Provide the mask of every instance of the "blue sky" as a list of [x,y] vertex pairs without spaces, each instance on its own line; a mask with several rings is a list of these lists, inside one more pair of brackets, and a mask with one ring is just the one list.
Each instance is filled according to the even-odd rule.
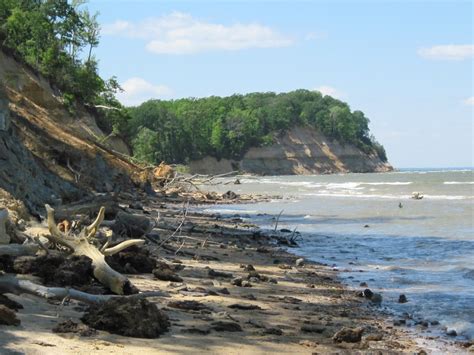
[[348,102],[352,109],[362,110],[371,121],[370,130],[385,147],[390,161],[395,167],[440,167],[473,166],[473,54],[473,7],[470,1],[181,1],[157,1],[91,0],[87,6],[91,12],[98,11],[102,32],[100,45],[95,51],[101,75],[105,77],[116,76],[126,91],[119,98],[126,104],[137,104],[149,98],[167,99],[265,91],[284,92],[300,88],[319,90]]

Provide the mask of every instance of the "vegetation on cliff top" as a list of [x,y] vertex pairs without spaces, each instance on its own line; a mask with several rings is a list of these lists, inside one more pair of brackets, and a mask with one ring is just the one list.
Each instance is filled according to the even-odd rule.
[[233,95],[229,97],[212,97],[197,99],[192,98],[169,101],[151,100],[129,110],[131,117],[127,124],[127,133],[132,143],[134,153],[137,158],[153,163],[163,160],[175,163],[185,163],[189,160],[198,159],[207,155],[222,158],[240,159],[250,147],[272,144],[275,133],[281,132],[296,126],[307,125],[317,129],[328,137],[337,140],[343,144],[352,144],[367,152],[375,150],[383,161],[387,161],[384,149],[370,134],[368,125],[370,120],[360,111],[351,111],[348,104],[329,96],[323,96],[319,91],[297,90],[287,93],[276,94],[272,92],[241,95]]
[[98,75],[97,62],[92,51],[99,43],[99,26],[96,15],[91,15],[84,7],[86,0],[1,0],[0,5],[0,40],[1,48],[10,52],[16,57],[50,80],[72,113],[77,101],[95,111],[99,126],[108,133],[113,132],[121,136],[131,145],[134,156],[140,160],[154,164],[164,161],[171,163],[183,163],[209,155],[219,158],[240,159],[250,147],[272,144],[275,134],[299,125],[306,125],[314,127],[327,136],[344,144],[354,144],[365,152],[376,151],[382,160],[386,161],[384,148],[371,136],[368,127],[369,121],[361,111],[351,111],[348,104],[315,91],[301,90],[278,94],[272,92],[197,99],[193,98],[170,101],[150,100],[137,107],[125,109],[114,96],[121,89],[114,77],[105,81]]
[[64,102],[73,111],[76,103],[80,102],[91,108],[104,107],[113,108],[96,112],[106,128],[118,130],[120,125],[124,120],[125,113],[122,106],[115,98],[115,94],[120,88],[115,78],[104,80],[98,75],[97,62],[93,54],[93,50],[99,43],[99,33],[100,29],[97,19],[97,14],[92,15],[84,8],[85,0],[74,0],[70,2],[66,0],[0,0],[0,39],[1,49],[11,53],[19,60],[49,79],[54,88],[58,91]]

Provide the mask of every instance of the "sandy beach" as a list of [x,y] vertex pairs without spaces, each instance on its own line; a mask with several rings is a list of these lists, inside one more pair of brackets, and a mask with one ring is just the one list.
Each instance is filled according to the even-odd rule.
[[[79,323],[86,306],[76,301],[65,302],[51,301],[29,295],[8,295],[25,307],[16,313],[22,324],[16,327],[0,326],[0,354],[138,354],[214,353],[218,354],[313,353],[424,353],[422,338],[416,339],[405,329],[395,326],[379,314],[377,305],[365,298],[344,288],[331,268],[301,260],[275,245],[274,240],[260,231],[255,226],[244,223],[238,218],[222,219],[217,215],[205,215],[198,213],[188,213],[184,221],[179,219],[180,206],[165,206],[152,201],[144,206],[144,211],[152,212],[160,207],[160,219],[169,229],[155,228],[152,235],[157,239],[143,246],[157,263],[166,263],[182,281],[162,281],[152,274],[127,275],[132,283],[142,292],[159,290],[165,292],[165,296],[148,298],[169,316],[170,330],[156,339],[133,338],[97,331],[87,336],[71,333],[53,333],[51,329],[59,323],[70,319]],[[180,223],[182,228],[174,237],[168,238]],[[459,353],[465,349],[458,347]]]

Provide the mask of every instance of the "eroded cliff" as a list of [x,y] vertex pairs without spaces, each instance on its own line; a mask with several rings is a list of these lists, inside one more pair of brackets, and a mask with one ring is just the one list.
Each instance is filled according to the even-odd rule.
[[270,146],[251,148],[239,162],[225,159],[218,160],[212,157],[207,157],[189,164],[192,173],[209,174],[215,174],[238,170],[247,173],[266,175],[322,174],[355,172],[359,173],[376,172],[385,172],[393,170],[390,164],[381,160],[375,152],[366,153],[353,145],[347,144],[343,145],[336,141],[329,139],[311,127],[296,127],[275,138],[275,143]]
[[96,125],[94,117],[83,108],[77,107],[74,113],[69,112],[46,80],[18,62],[12,57],[0,51],[0,190],[4,190],[24,202],[32,213],[39,213],[45,203],[55,205],[76,200],[94,192],[110,192],[118,189],[133,188],[138,184],[140,168],[123,157],[118,151],[126,152],[126,145],[116,140],[113,146],[103,142],[105,136]]

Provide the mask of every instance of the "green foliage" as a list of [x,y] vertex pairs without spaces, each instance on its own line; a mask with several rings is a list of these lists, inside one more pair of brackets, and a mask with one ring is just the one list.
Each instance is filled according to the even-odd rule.
[[170,101],[150,100],[137,107],[129,108],[130,116],[124,131],[129,140],[135,141],[145,127],[157,134],[153,150],[155,154],[153,164],[163,160],[172,163],[182,163],[208,155],[218,158],[232,158],[239,159],[252,146],[267,146],[274,143],[275,133],[284,131],[298,125],[314,127],[330,138],[335,139],[344,144],[354,144],[366,152],[375,151],[380,152],[379,156],[386,158],[382,153],[383,147],[369,136],[369,121],[361,111],[352,112],[346,103],[314,91],[298,90],[288,93],[277,94],[272,92],[241,95],[233,95],[229,97],[211,97],[200,99],[193,98]]
[[97,14],[91,15],[87,10],[80,8],[87,2],[83,0],[74,0],[70,2],[66,0],[0,0],[0,38],[2,47],[13,51],[19,58],[49,79],[52,83],[61,93],[67,106],[72,108],[72,102],[79,101],[89,106],[93,106],[102,101],[102,96],[110,89],[98,74],[97,63],[91,52],[99,44],[99,25],[97,21]]

